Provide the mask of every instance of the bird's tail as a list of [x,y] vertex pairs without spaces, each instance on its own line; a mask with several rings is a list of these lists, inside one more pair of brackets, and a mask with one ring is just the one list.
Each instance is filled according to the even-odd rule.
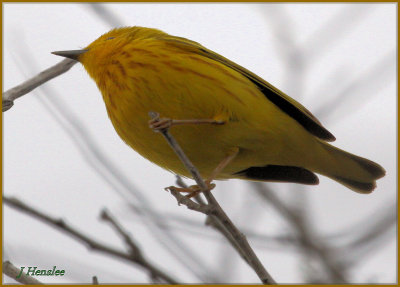
[[385,175],[385,171],[379,164],[364,158],[352,154],[339,149],[325,142],[321,142],[322,152],[322,157],[321,162],[323,163],[318,169],[312,170],[326,176],[342,184],[356,192],[365,194],[370,193],[376,188],[376,180],[384,176]]

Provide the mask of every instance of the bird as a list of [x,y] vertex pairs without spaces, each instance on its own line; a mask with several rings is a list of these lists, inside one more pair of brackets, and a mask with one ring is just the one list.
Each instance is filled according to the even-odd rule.
[[[83,49],[51,52],[56,55],[69,58],[81,63],[102,94],[108,116],[121,139],[142,156],[166,170],[185,177],[192,177],[162,136],[154,132],[167,128],[189,158],[209,184],[214,180],[239,179],[266,182],[284,182],[311,185],[319,184],[318,174],[325,176],[358,193],[365,194],[371,193],[376,187],[376,180],[385,175],[385,170],[377,163],[342,150],[330,144],[335,138],[310,111],[298,102],[260,77],[243,67],[191,40],[181,37],[169,35],[161,30],[137,26],[115,28],[102,35]],[[161,116],[150,120],[148,114],[154,110]]]

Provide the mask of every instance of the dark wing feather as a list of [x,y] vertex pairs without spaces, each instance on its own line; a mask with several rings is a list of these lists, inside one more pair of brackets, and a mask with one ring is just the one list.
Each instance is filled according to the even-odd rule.
[[264,181],[287,182],[304,184],[315,185],[319,183],[318,177],[312,172],[306,169],[300,167],[288,166],[271,165],[267,165],[262,167],[251,167],[234,174],[240,176],[246,179]]
[[279,90],[261,78],[243,67],[216,53],[209,50],[197,43],[184,38],[174,37],[168,35],[164,35],[160,37],[160,39],[170,44],[183,49],[186,51],[195,53],[214,60],[223,64],[240,73],[254,83],[268,99],[284,112],[295,120],[300,124],[308,131],[315,136],[326,141],[334,141],[335,137],[326,129],[322,125],[316,117],[302,105]]

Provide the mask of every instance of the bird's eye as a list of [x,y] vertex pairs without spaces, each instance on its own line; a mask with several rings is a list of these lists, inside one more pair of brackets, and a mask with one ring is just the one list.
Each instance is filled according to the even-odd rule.
[[109,37],[105,40],[110,40],[116,38],[114,37]]

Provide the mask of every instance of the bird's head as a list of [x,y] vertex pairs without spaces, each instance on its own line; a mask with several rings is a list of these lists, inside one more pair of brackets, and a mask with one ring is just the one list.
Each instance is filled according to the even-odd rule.
[[105,67],[109,64],[111,64],[116,57],[120,57],[124,47],[133,42],[139,40],[153,37],[161,34],[165,35],[165,33],[159,30],[135,26],[136,27],[128,27],[116,28],[104,34],[83,49],[79,50],[57,51],[51,53],[53,54],[72,59],[81,63],[94,79],[96,74],[101,67]]

